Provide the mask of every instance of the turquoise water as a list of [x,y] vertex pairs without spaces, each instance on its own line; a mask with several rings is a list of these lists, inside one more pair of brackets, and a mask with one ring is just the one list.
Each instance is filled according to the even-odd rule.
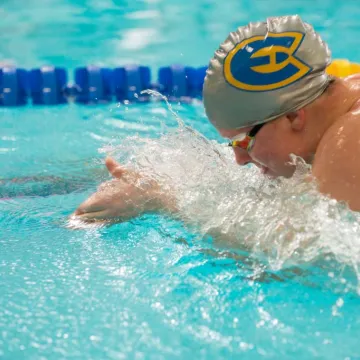
[[[229,190],[245,188],[263,189],[255,180],[253,169],[239,169],[227,159],[228,174],[211,154],[209,146],[199,145],[190,137],[189,143],[175,132],[174,138],[182,141],[169,151],[164,140],[157,140],[165,133],[176,131],[178,124],[163,101],[145,105],[128,105],[33,107],[0,110],[0,359],[7,359],[273,359],[360,359],[358,343],[360,332],[358,268],[360,257],[360,229],[355,215],[319,198],[312,200],[297,195],[300,184],[283,182],[257,193],[257,205],[251,192],[235,200],[230,213],[223,209],[237,196]],[[4,1],[0,6],[0,59],[29,68],[46,64],[62,65],[70,69],[91,63],[109,66],[135,62],[151,66],[154,74],[159,66],[177,62],[197,66],[204,65],[230,30],[251,20],[260,20],[267,16],[298,13],[315,26],[329,43],[335,56],[359,61],[357,41],[360,31],[358,25],[360,7],[354,2],[341,3],[333,1],[196,1],[68,1],[42,0],[26,4],[22,1]],[[102,164],[106,148],[117,148],[116,157],[130,159],[129,153],[122,155],[128,136],[151,139],[147,147],[134,149],[142,162],[145,155],[156,169],[180,163],[182,169],[174,168],[190,208],[198,201],[210,201],[207,190],[218,200],[217,205],[202,207],[219,220],[239,216],[238,240],[245,243],[251,235],[267,240],[269,248],[284,250],[275,254],[247,251],[240,247],[219,244],[203,237],[201,232],[163,216],[150,215],[110,227],[94,227],[75,230],[67,228],[67,216],[103,181],[109,179]],[[222,141],[206,121],[201,104],[173,106],[185,123],[213,140]],[[277,224],[290,228],[296,235],[290,247],[279,247],[285,233]],[[317,241],[302,251],[295,241]],[[211,179],[206,169],[218,165],[219,177],[214,171]],[[193,177],[186,168],[197,162]],[[194,186],[194,180],[210,185],[202,188]],[[217,181],[221,190],[213,187]]]

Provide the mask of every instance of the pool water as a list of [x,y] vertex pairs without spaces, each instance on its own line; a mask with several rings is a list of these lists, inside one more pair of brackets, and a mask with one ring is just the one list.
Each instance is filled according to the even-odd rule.
[[[237,168],[220,138],[206,120],[201,103],[187,105],[173,104],[174,110],[187,126],[206,136],[208,142],[180,124],[162,100],[147,104],[113,104],[97,106],[68,105],[51,107],[0,108],[0,359],[286,359],[356,359],[360,357],[358,342],[360,327],[359,305],[360,223],[357,215],[319,195],[309,185],[303,186],[301,172],[292,180],[272,183],[260,177],[255,168]],[[237,26],[269,16],[297,13],[315,26],[329,43],[335,58],[360,59],[358,47],[360,7],[354,2],[316,1],[197,1],[159,0],[137,1],[85,0],[79,1],[35,0],[28,4],[21,1],[5,1],[0,5],[1,25],[0,60],[28,68],[51,64],[71,68],[92,63],[112,66],[135,62],[150,66],[155,74],[159,66],[180,63],[195,66],[206,65],[219,43]],[[109,177],[102,162],[109,150],[118,159],[132,166],[145,166],[166,176],[181,196],[180,204],[187,218],[198,219],[190,224],[164,216],[153,214],[109,227],[91,225],[78,229],[69,228],[68,215]],[[203,234],[214,226],[220,228],[235,241],[217,241]],[[301,195],[304,188],[310,195]]]

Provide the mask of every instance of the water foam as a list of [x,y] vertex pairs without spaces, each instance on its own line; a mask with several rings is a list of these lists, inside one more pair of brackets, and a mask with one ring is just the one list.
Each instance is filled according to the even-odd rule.
[[360,279],[358,266],[360,262],[360,232],[359,215],[349,210],[346,205],[329,198],[319,193],[314,182],[308,180],[310,168],[302,159],[293,157],[297,170],[291,179],[279,178],[274,180],[266,177],[254,166],[241,167],[235,164],[231,149],[214,141],[210,141],[178,119],[179,127],[175,130],[170,130],[158,139],[131,137],[118,146],[105,149],[126,166],[154,178],[163,185],[164,191],[172,194],[176,199],[182,219],[203,237],[211,234],[217,247],[249,250],[253,253],[261,254],[271,269],[277,270],[296,265],[312,262],[334,261],[340,266],[339,271],[344,271],[344,267],[350,267],[358,279]]

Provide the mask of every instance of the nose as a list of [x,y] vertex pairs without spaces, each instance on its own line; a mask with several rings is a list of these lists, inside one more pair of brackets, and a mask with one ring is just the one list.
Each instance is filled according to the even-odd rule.
[[236,162],[240,165],[245,165],[250,162],[252,161],[252,160],[247,151],[244,150],[239,148],[233,148],[233,149],[235,156]]

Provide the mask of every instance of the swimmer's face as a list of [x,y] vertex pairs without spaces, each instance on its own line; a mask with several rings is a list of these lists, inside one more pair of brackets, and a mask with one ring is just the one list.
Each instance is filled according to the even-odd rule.
[[[283,116],[264,125],[255,136],[255,144],[249,153],[245,150],[237,147],[233,148],[236,161],[239,165],[244,165],[250,162],[262,169],[263,173],[275,177],[280,176],[291,177],[295,171],[295,167],[289,164],[290,160],[290,154],[295,154],[302,157],[307,160],[308,155],[306,149],[305,137],[304,136],[305,122],[303,110],[301,110],[288,115]],[[253,127],[247,127],[240,130],[236,129],[232,130],[218,129],[219,133],[226,138],[232,138],[238,134],[250,131]]]

